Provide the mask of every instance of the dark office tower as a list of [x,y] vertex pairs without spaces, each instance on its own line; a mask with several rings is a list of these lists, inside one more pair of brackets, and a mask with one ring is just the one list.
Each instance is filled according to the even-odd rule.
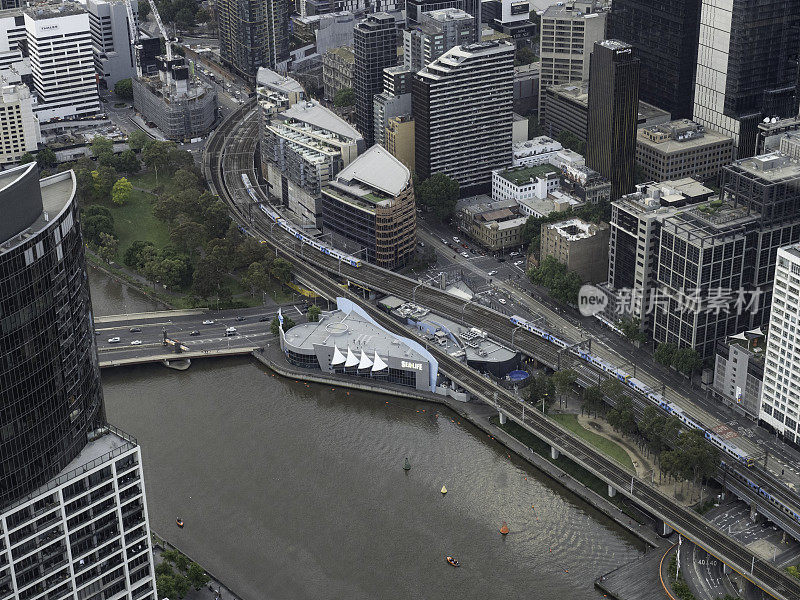
[[0,508],[34,490],[56,474],[78,455],[87,442],[87,433],[105,421],[99,371],[95,348],[83,241],[78,222],[78,207],[75,198],[74,175],[70,171],[39,181],[35,162],[0,173],[0,295],[0,313],[4,321],[0,334],[0,503]]
[[218,18],[221,60],[224,64],[249,81],[254,81],[259,66],[275,69],[278,63],[287,59],[289,54],[288,11],[288,0],[218,0],[216,7]]
[[639,61],[632,46],[617,40],[606,40],[595,43],[590,61],[587,136],[587,165],[611,181],[611,199],[615,200],[633,190],[636,147],[639,77]]
[[702,0],[693,120],[707,128],[734,138],[739,159],[755,154],[758,125],[764,118],[797,116],[798,56],[800,17],[797,0],[731,0],[724,8],[718,1]]
[[462,196],[488,191],[493,170],[507,167],[512,158],[513,70],[514,46],[508,42],[489,41],[454,47],[417,73],[412,84],[412,110],[415,123],[415,163],[417,175],[421,181],[440,171],[459,182]]
[[369,16],[355,26],[353,43],[355,59],[353,81],[356,104],[356,127],[363,136],[367,147],[374,145],[374,127],[373,96],[382,92],[383,86],[383,69],[397,65],[397,32],[394,18],[386,13],[376,13]]
[[406,24],[407,28],[412,28],[422,23],[422,13],[449,8],[459,8],[475,18],[473,29],[476,42],[480,40],[481,20],[481,0],[406,0],[405,4],[406,10]]
[[655,3],[650,0],[613,0],[611,12],[608,37],[625,41],[633,46],[640,61],[640,99],[670,112],[673,119],[692,118],[694,80],[697,58],[701,0],[665,0]]

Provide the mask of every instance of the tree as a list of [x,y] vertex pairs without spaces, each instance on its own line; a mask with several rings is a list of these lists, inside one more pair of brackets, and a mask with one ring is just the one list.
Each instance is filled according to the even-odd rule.
[[156,250],[154,245],[151,241],[135,240],[126,250],[122,259],[125,265],[138,270],[142,268],[146,259],[152,250]]
[[656,349],[654,353],[654,359],[660,363],[668,366],[672,366],[678,349],[676,345],[672,343],[661,343]]
[[217,198],[205,208],[203,212],[203,221],[210,237],[223,237],[228,228],[231,220],[229,215],[227,206]]
[[617,399],[615,407],[608,411],[606,417],[609,424],[624,435],[630,435],[636,432],[637,428],[632,400],[626,397]]
[[199,223],[192,221],[185,221],[173,228],[170,234],[170,238],[177,248],[187,253],[191,256],[194,256],[195,252],[201,247],[207,236],[205,228]]
[[92,140],[90,147],[93,156],[98,159],[107,156],[113,155],[113,141],[102,136],[95,136]]
[[164,574],[157,576],[156,580],[158,596],[160,598],[177,598],[177,592],[175,584],[175,575]]
[[[290,318],[283,314],[283,327],[284,333],[290,329],[295,326],[295,322]],[[274,335],[278,335],[280,323],[277,316],[276,316],[271,323],[271,331]]]
[[576,152],[582,155],[586,155],[586,143],[579,138],[572,132],[566,129],[565,129],[560,132],[556,138],[563,146]]
[[537,58],[535,54],[531,48],[527,46],[519,46],[516,51],[514,62],[515,66],[529,65],[537,60]]
[[192,292],[197,296],[201,298],[208,298],[215,294],[219,295],[225,275],[224,269],[215,261],[204,257],[199,262],[194,272],[192,282]]
[[578,295],[582,282],[580,276],[573,271],[569,271],[567,267],[552,256],[548,256],[541,261],[540,265],[530,270],[529,275],[532,282],[548,288],[553,298],[564,303],[577,304]]
[[110,216],[99,214],[91,214],[82,218],[82,224],[84,236],[87,242],[95,246],[99,246],[102,242],[101,234],[105,233],[106,235],[114,236],[114,225],[113,220]]
[[293,265],[283,258],[276,258],[272,264],[271,272],[272,276],[282,283],[286,284],[291,281]]
[[334,106],[339,107],[347,107],[355,105],[355,96],[354,92],[352,88],[343,88],[338,91],[335,95],[333,100]]
[[133,190],[132,184],[124,176],[115,182],[112,188],[112,202],[118,206],[122,206],[128,201]]
[[151,11],[150,7],[148,2],[142,2],[142,5],[138,9],[138,15],[140,22],[146,21]]
[[703,360],[695,350],[691,348],[682,348],[675,351],[672,358],[672,365],[680,372],[690,377],[695,372],[701,368],[703,364]]
[[[146,144],[151,139],[144,131],[137,129],[128,134],[128,144],[131,149],[135,151],[141,151]],[[147,5],[143,2],[143,6]],[[140,10],[140,17],[141,15],[141,8]]]
[[27,164],[36,160],[35,156],[29,152],[25,152],[20,158],[20,163],[23,164]]
[[586,411],[587,415],[594,411],[596,418],[598,410],[603,404],[604,395],[602,389],[598,386],[591,386],[584,389],[582,406],[581,407],[581,411]]
[[543,399],[546,407],[552,405],[555,400],[555,386],[552,380],[548,377],[544,375],[540,375],[532,378],[528,388],[528,401],[535,405],[540,405]]
[[157,576],[165,575],[174,576],[174,571],[172,566],[170,562],[165,560],[157,564],[155,568],[155,572]]
[[576,382],[578,375],[576,371],[572,369],[556,371],[551,378],[554,384],[559,400],[559,405],[561,404],[561,400],[571,392]]
[[186,576],[191,585],[195,587],[196,590],[198,590],[207,584],[211,579],[197,563],[192,562],[188,568]]
[[90,172],[91,180],[91,195],[96,202],[105,202],[110,198],[114,185],[118,179],[116,171],[112,166],[100,166]]
[[253,297],[258,293],[264,293],[270,288],[270,276],[268,268],[261,262],[253,262],[248,268],[247,272],[242,278],[242,284],[250,290]]
[[144,146],[141,153],[142,159],[146,165],[154,171],[157,181],[158,179],[159,170],[164,170],[168,168],[170,161],[170,150],[174,148],[174,142],[162,142],[155,140],[149,140]]
[[630,341],[643,343],[647,341],[647,336],[641,329],[641,320],[637,318],[629,318],[620,320],[619,326],[623,333]]
[[133,99],[133,95],[132,84],[131,78],[127,78],[119,80],[115,85],[114,90],[115,94],[120,98],[127,100]]
[[321,309],[316,305],[312,305],[308,307],[307,318],[309,322],[318,322],[321,314]]
[[435,173],[415,187],[415,197],[420,206],[432,213],[437,221],[442,222],[452,218],[460,192],[459,183],[443,173]]
[[58,161],[55,152],[47,147],[45,147],[38,151],[36,157],[36,161],[40,169],[45,169],[53,167],[57,165]]
[[141,165],[133,150],[128,149],[122,152],[115,160],[115,167],[118,171],[122,171],[131,174],[138,172],[141,169]]
[[115,236],[105,232],[99,232],[99,241],[98,254],[105,260],[107,264],[111,262],[116,258],[119,246],[119,241]]
[[528,117],[528,138],[532,139],[543,135],[543,130],[539,122],[538,117],[535,113],[531,113]]

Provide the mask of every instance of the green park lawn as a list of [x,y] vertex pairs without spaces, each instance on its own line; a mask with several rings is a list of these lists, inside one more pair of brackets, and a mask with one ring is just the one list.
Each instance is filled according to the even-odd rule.
[[129,199],[124,206],[109,205],[109,208],[113,216],[115,229],[119,240],[118,261],[122,262],[125,252],[135,240],[151,241],[157,248],[162,248],[170,243],[170,238],[168,226],[153,215],[151,201],[155,197],[147,193],[134,189]]
[[586,429],[579,423],[576,415],[572,414],[557,414],[551,415],[554,420],[596,448],[603,453],[617,461],[630,471],[634,472],[632,460],[625,450],[618,444]]

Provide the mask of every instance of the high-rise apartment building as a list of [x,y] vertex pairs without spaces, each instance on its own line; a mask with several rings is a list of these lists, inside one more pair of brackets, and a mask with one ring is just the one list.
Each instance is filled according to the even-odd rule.
[[702,0],[693,118],[699,124],[733,138],[740,158],[752,156],[756,151],[758,124],[765,118],[797,116],[798,109],[797,93],[800,14],[796,6],[783,0],[729,0],[723,3],[716,0]]
[[514,46],[508,42],[491,41],[453,48],[424,68],[414,78],[412,94],[412,110],[415,123],[416,172],[422,181],[439,171],[460,182],[462,194],[487,190],[491,183],[492,171],[510,164],[512,156],[512,123]]
[[[659,342],[670,342],[697,350],[703,358],[713,356],[715,340],[759,327],[768,323],[778,247],[800,241],[800,165],[778,152],[736,161],[722,169],[722,194],[720,200],[681,213],[664,221],[660,241],[658,281],[669,293],[670,301],[656,306],[654,337]],[[719,311],[700,309],[680,310],[681,294],[697,290],[734,290],[734,303]]]
[[27,152],[36,151],[41,140],[40,125],[33,111],[33,97],[25,84],[8,82],[0,76],[0,164],[5,164],[17,162],[21,156]]
[[277,64],[289,57],[289,34],[288,30],[289,16],[288,0],[271,0],[267,2],[254,0],[219,0],[216,5],[220,46],[220,56],[223,63],[244,78],[254,82],[259,67],[276,68]]
[[471,44],[476,41],[474,25],[474,17],[460,9],[450,8],[421,13],[419,24],[403,31],[403,41],[404,45],[403,62],[404,66],[415,72],[420,70],[454,46]]
[[3,215],[0,232],[0,303],[8,317],[3,333],[3,354],[0,358],[0,471],[0,542],[5,551],[0,562],[0,595],[4,598],[130,598],[156,600],[156,595],[149,526],[139,448],[134,439],[106,425],[93,325],[74,172],[68,171],[40,180],[35,162],[4,171],[0,177],[0,210]]
[[612,200],[633,191],[635,164],[638,109],[639,61],[632,46],[617,40],[607,40],[595,43],[590,64],[586,164],[611,181]]
[[800,323],[797,316],[797,307],[800,302],[800,246],[795,244],[779,249],[777,253],[771,311],[764,362],[764,374],[759,418],[787,440],[797,444],[800,440],[800,358],[800,340],[796,336]]
[[633,46],[641,62],[640,77],[640,98],[671,113],[674,119],[692,118],[694,80],[697,58],[701,0],[668,0],[656,3],[645,0],[614,0],[611,7],[608,37],[625,41]]
[[374,143],[374,122],[373,99],[374,95],[381,93],[383,88],[383,69],[397,65],[397,31],[394,17],[386,13],[375,13],[358,23],[354,30],[354,52],[355,56],[354,75],[354,86],[356,114],[356,127],[364,137],[367,147]]
[[25,10],[24,17],[33,88],[39,100],[34,110],[42,123],[55,118],[71,118],[95,114],[100,111],[100,106],[94,62],[93,46],[88,13],[78,4],[71,3],[58,5],[39,5]]
[[543,95],[549,86],[588,79],[590,58],[595,43],[606,38],[606,12],[597,8],[595,0],[568,1],[548,7],[541,16],[539,107],[540,120],[544,120],[546,111],[546,100]]
[[[94,53],[95,68],[99,78],[111,90],[119,80],[136,76],[135,53],[130,35],[127,12],[124,0],[86,0],[86,9],[89,17]],[[138,0],[130,0],[134,20],[138,22]],[[135,22],[134,27],[139,25]]]

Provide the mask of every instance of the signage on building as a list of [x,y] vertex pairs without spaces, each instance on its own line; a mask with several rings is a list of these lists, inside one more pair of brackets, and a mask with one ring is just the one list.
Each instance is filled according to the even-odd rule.
[[422,371],[423,369],[423,365],[422,363],[418,363],[407,361],[401,361],[401,364],[402,368],[414,369],[415,370]]
[[530,11],[530,5],[526,0],[525,2],[515,2],[511,4],[511,15],[528,14]]
[[57,24],[55,25],[44,25],[39,28],[42,30],[53,30],[58,29],[58,25]]

